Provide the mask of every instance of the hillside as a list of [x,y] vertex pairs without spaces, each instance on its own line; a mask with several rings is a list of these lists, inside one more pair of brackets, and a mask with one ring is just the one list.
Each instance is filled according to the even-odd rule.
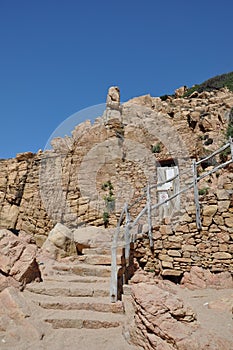
[[186,91],[185,96],[189,96],[195,91],[196,91],[200,93],[204,91],[212,91],[217,89],[218,90],[222,88],[226,87],[231,91],[233,91],[233,72],[229,72],[229,73],[218,75],[207,80],[200,84],[197,84],[190,88]]

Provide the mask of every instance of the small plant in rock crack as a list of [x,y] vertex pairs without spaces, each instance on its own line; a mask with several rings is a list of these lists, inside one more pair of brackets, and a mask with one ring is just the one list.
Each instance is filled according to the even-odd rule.
[[161,145],[162,144],[158,143],[155,145],[151,146],[151,149],[152,153],[160,153],[161,151]]
[[111,202],[115,201],[115,199],[113,195],[113,190],[114,188],[110,180],[102,184],[102,188],[104,191],[108,191],[108,194],[104,196],[105,203],[106,202]]
[[105,228],[107,228],[107,227],[109,223],[109,213],[106,211],[104,211],[103,214],[103,220]]
[[104,197],[105,205],[105,209],[103,213],[103,218],[105,228],[106,227],[108,226],[110,217],[110,213],[114,211],[115,207],[115,201],[114,194],[113,192],[114,188],[110,180],[102,184],[102,190],[108,192]]
[[208,194],[208,190],[209,188],[208,187],[204,187],[204,188],[199,189],[199,192],[198,190],[199,195],[204,195]]

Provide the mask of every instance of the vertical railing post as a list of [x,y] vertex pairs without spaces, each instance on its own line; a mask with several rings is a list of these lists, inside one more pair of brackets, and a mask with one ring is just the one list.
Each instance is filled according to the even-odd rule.
[[118,302],[117,301],[118,293],[118,289],[117,285],[118,277],[117,258],[117,254],[118,238],[120,230],[120,226],[124,215],[125,213],[125,207],[124,207],[119,218],[116,230],[114,233],[112,242],[111,253],[111,271],[110,290],[110,299],[112,303]]
[[125,204],[125,213],[126,217],[125,234],[125,255],[126,265],[130,264],[129,263],[130,247],[130,215],[128,209],[128,204]]
[[231,152],[232,162],[233,160],[233,144],[232,137],[229,137],[229,140]]
[[195,160],[193,160],[193,166],[192,164],[193,172],[193,180],[194,196],[196,211],[196,221],[197,229],[200,230],[202,229],[201,219],[200,212],[199,193],[198,192],[197,172],[197,165]]
[[150,247],[152,248],[154,247],[152,233],[152,226],[151,209],[151,198],[150,189],[150,185],[148,182],[147,191],[147,210],[148,226],[148,235],[150,243]]

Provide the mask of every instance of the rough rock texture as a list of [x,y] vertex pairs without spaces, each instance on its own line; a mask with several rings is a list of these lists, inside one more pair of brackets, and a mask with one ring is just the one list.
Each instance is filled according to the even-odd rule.
[[[228,350],[232,349],[233,343],[233,338],[232,333],[233,327],[231,319],[231,310],[227,309],[228,315],[224,320],[225,323],[221,327],[217,325],[223,314],[218,305],[226,305],[227,301],[221,303],[217,302],[212,302],[212,306],[215,307],[215,312],[212,308],[207,316],[215,318],[212,324],[204,323],[202,315],[206,312],[200,305],[196,308],[194,303],[192,308],[189,303],[184,291],[180,294],[178,287],[168,281],[155,280],[152,276],[138,273],[137,277],[133,277],[131,288],[136,312],[135,321],[129,328],[129,332],[131,336],[131,340],[135,345],[139,345],[148,350],[152,349],[171,350],[187,350],[191,349],[200,350],[208,349],[215,350]],[[204,303],[204,307],[208,307],[208,303]],[[215,313],[218,307],[219,313]],[[139,280],[146,280],[146,283]],[[189,301],[193,302],[192,297]],[[202,298],[197,295],[196,298]],[[137,328],[135,331],[135,323]],[[194,311],[193,306],[197,311]]]
[[190,273],[186,272],[185,272],[180,284],[187,288],[194,290],[194,289],[207,288],[223,289],[226,288],[233,288],[233,280],[231,274],[228,272],[224,272],[216,274],[212,273],[208,270],[205,270],[202,268],[195,266],[196,267],[192,267]]
[[[149,180],[154,180],[156,162],[173,157],[181,160],[186,157],[185,148],[191,157],[202,156],[210,151],[217,149],[222,143],[233,102],[233,94],[227,90],[223,89],[215,92],[197,94],[196,98],[170,98],[165,101],[148,95],[136,98],[120,106],[117,116],[110,115],[106,124],[101,118],[92,125],[88,121],[78,125],[72,133],[72,137],[57,138],[52,141],[53,151],[18,154],[15,159],[0,160],[0,226],[4,228],[22,230],[35,234],[36,243],[41,246],[55,223],[60,222],[71,228],[81,224],[104,225],[103,214],[105,208],[104,198],[106,194],[102,189],[102,184],[110,179],[114,188],[114,192],[116,215],[120,211],[125,201],[133,200],[139,196]],[[109,90],[108,104],[111,112],[111,103],[119,104],[119,91],[114,87]],[[161,143],[161,149],[159,153],[151,154],[151,146]],[[177,133],[185,143],[185,147],[178,147]],[[115,225],[116,217],[113,213],[110,217],[110,225]],[[119,119],[121,123],[110,124],[112,118]]]
[[70,230],[65,226],[59,223],[57,223],[54,228],[50,231],[46,240],[42,246],[41,249],[44,254],[48,254],[51,258],[58,259],[67,256],[73,255],[77,255],[77,251],[72,231]]
[[37,252],[37,248],[35,244],[28,243],[28,236],[24,234],[20,234],[24,238],[19,238],[11,232],[4,229],[0,231],[0,266],[1,290],[8,286],[9,284],[18,285],[13,281],[17,281],[24,285],[36,279],[40,280],[40,272],[36,258]]
[[109,107],[119,107],[120,105],[120,92],[119,87],[115,87],[110,87],[108,91],[107,99],[106,103],[108,108]]
[[[191,158],[203,156],[216,149],[225,141],[225,133],[228,125],[230,112],[233,106],[233,93],[225,89],[217,91],[198,93],[188,98],[169,97],[166,101],[148,95],[139,97],[119,106],[119,91],[114,87],[109,90],[107,112],[114,111],[113,115],[108,115],[107,121],[100,117],[93,125],[88,121],[76,126],[71,137],[57,138],[52,141],[53,150],[43,152],[18,154],[15,159],[0,160],[0,227],[33,234],[37,246],[41,247],[46,240],[49,233],[56,223],[61,223],[70,229],[75,229],[86,225],[115,227],[120,213],[125,202],[132,202],[142,195],[148,182],[153,183],[156,177],[157,164],[172,158],[179,163],[180,175],[184,170],[191,172]],[[200,183],[200,190],[207,192],[207,196],[200,196],[201,202],[203,228],[200,232],[196,230],[194,204],[192,191],[181,198],[181,210],[177,213],[173,213],[174,219],[170,225],[168,219],[159,227],[158,216],[155,212],[154,224],[155,254],[151,253],[145,242],[137,241],[137,252],[139,261],[145,268],[160,271],[165,275],[179,276],[194,265],[205,267],[211,266],[213,271],[219,272],[232,269],[232,236],[233,232],[232,169],[229,165],[228,170],[223,170]],[[133,219],[145,205],[145,199],[133,207],[129,213]],[[182,185],[189,184],[192,180],[188,174],[179,176]],[[103,185],[110,180],[113,187],[111,197]],[[159,144],[159,152],[153,153],[153,147]],[[111,101],[117,105],[117,109],[111,108]],[[152,190],[152,199],[158,200]]]
[[[25,298],[23,294],[17,289],[13,287],[9,287],[0,293],[0,345],[1,349],[7,348],[8,349],[13,348],[17,345],[17,349],[26,349],[28,343],[32,348],[34,343],[38,342],[42,338],[45,331],[45,325],[41,322],[37,320],[38,307],[34,304]],[[47,328],[50,326],[48,324]]]

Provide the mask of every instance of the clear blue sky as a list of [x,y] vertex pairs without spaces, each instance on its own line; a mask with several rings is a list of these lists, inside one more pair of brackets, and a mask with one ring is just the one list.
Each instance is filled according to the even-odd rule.
[[233,4],[232,0],[211,1],[207,0],[200,1],[174,0],[159,1],[153,0],[121,0],[115,1],[97,0],[0,0],[0,116],[1,120],[0,139],[0,158],[13,157],[20,152],[29,151],[36,152],[44,147],[51,134],[61,122],[74,113],[86,107],[105,102],[108,86],[119,85],[123,102],[132,97],[150,93],[153,97],[172,92],[181,85],[191,86],[217,74],[233,71],[233,29],[232,22]]

